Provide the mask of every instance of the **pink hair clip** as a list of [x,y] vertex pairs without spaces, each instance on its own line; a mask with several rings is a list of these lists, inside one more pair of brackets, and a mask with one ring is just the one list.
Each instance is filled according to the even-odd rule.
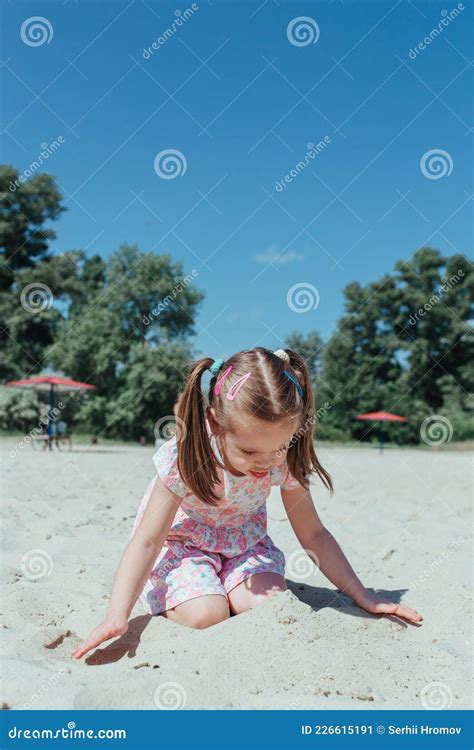
[[214,388],[214,393],[217,397],[218,396],[222,387],[223,382],[232,370],[234,366],[229,366],[224,372],[218,379]]
[[241,388],[251,375],[251,372],[247,372],[247,373],[240,377],[231,387],[227,393],[226,396],[228,400],[233,401]]

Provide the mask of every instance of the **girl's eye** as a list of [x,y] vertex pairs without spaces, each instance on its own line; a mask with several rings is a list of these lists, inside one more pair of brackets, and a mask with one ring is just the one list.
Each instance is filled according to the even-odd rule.
[[244,454],[249,455],[253,455],[253,452],[246,451],[242,449],[241,449]]

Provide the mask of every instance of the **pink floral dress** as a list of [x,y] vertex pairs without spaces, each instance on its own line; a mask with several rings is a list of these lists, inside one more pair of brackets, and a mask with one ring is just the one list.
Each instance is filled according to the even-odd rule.
[[[157,473],[163,483],[182,500],[173,522],[165,544],[157,557],[150,575],[140,596],[140,600],[147,613],[157,614],[195,597],[211,594],[227,595],[233,588],[250,576],[262,572],[274,572],[283,575],[285,566],[284,555],[275,545],[267,533],[266,501],[273,485],[289,489],[300,487],[299,482],[290,474],[286,461],[278,467],[270,470],[266,476],[260,479],[250,476],[237,477],[219,466],[218,471],[221,480],[215,491],[225,499],[217,507],[205,504],[187,489],[178,473],[176,436],[159,447],[153,458]],[[149,484],[137,512],[131,535],[135,534],[156,481],[156,475]],[[223,460],[206,419],[206,424],[215,456],[222,465]]]

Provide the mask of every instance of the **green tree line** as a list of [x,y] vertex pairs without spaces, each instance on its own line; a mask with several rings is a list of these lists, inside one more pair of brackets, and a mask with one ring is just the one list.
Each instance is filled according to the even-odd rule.
[[[135,245],[123,245],[105,261],[100,255],[87,256],[82,249],[60,251],[56,246],[54,224],[66,209],[53,176],[41,173],[22,183],[16,168],[0,165],[0,383],[53,371],[98,386],[96,391],[65,396],[62,416],[75,430],[122,439],[154,438],[154,425],[162,416],[171,415],[189,363],[198,356],[193,347],[194,321],[205,294],[197,287],[199,273],[186,271],[168,254],[145,253]],[[417,250],[408,261],[399,261],[392,273],[364,287],[355,282],[344,288],[345,312],[329,340],[325,344],[316,330],[304,335],[294,331],[284,343],[304,355],[312,374],[318,409],[317,437],[330,440],[368,439],[371,426],[354,420],[357,413],[378,410],[392,411],[409,417],[409,422],[389,429],[389,438],[400,443],[418,442],[420,422],[431,414],[444,414],[453,424],[455,440],[474,437],[472,402],[472,356],[474,341],[472,331],[474,274],[463,253],[445,256],[431,247]],[[1,388],[0,429],[30,431],[48,406],[35,392]]]

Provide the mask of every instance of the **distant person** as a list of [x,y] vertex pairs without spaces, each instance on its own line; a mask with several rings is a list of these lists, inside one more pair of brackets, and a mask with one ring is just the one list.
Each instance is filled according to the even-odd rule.
[[63,420],[61,418],[56,424],[56,434],[59,436],[65,436],[68,432],[68,427],[67,423]]
[[[259,347],[234,354],[227,361],[203,357],[192,365],[181,398],[179,432],[156,451],[154,458],[157,474],[149,484],[137,512],[130,539],[118,567],[107,612],[103,620],[71,655],[77,659],[107,640],[126,633],[131,612],[138,598],[149,615],[159,614],[188,627],[205,628],[256,607],[270,596],[286,590],[285,557],[267,533],[266,501],[273,486],[279,486],[285,511],[302,548],[296,553],[313,560],[333,585],[350,596],[359,607],[375,614],[392,614],[418,623],[423,617],[403,604],[391,602],[368,590],[360,581],[334,537],[321,522],[309,489],[311,476],[316,474],[328,489],[332,489],[331,478],[316,456],[313,440],[315,406],[310,373],[304,359],[291,349],[273,351]],[[204,395],[200,381],[206,370],[212,371],[209,392]]]
[[63,441],[67,442],[69,446],[69,450],[73,449],[72,448],[72,444],[71,435],[66,422],[62,418],[56,422],[55,429],[56,445],[59,450],[60,448],[60,442]]

